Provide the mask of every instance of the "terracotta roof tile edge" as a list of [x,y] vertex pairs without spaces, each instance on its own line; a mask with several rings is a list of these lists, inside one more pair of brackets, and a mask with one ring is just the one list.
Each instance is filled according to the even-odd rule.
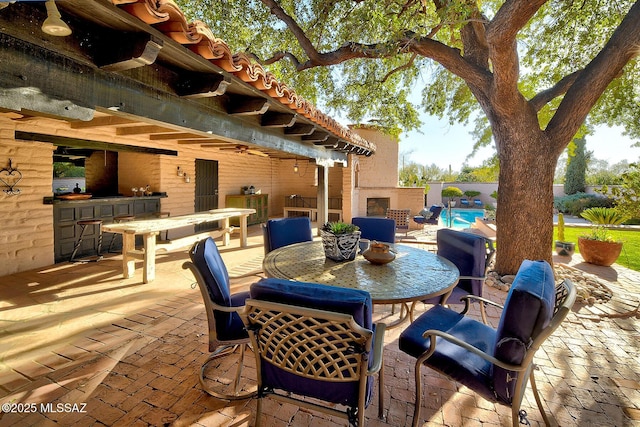
[[208,26],[201,21],[187,22],[185,15],[173,0],[111,0],[112,4],[117,6],[146,23],[153,26],[164,34],[226,71],[235,75],[244,82],[253,86],[270,97],[278,101],[327,130],[337,135],[358,147],[373,153],[377,147],[334,119],[316,109],[312,104],[297,94],[294,89],[279,81],[245,53],[232,53],[227,43],[216,37]]

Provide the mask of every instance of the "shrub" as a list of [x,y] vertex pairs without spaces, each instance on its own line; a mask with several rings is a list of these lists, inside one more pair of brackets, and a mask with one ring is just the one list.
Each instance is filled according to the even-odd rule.
[[554,208],[560,212],[576,216],[579,216],[581,212],[588,208],[597,207],[607,207],[605,208],[613,207],[613,201],[609,198],[592,194],[580,193],[576,193],[576,194],[558,197],[554,198]]
[[463,194],[462,190],[457,187],[451,186],[444,188],[441,192],[441,196],[444,197],[452,198],[457,197],[461,197]]

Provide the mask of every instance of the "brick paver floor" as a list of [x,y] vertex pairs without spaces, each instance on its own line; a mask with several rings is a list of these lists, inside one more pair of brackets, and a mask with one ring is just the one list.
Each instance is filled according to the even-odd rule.
[[[256,405],[255,399],[230,403],[216,400],[203,392],[198,381],[199,368],[208,356],[206,316],[200,294],[189,271],[180,267],[188,257],[185,251],[159,256],[156,281],[142,285],[140,269],[132,279],[121,279],[119,255],[92,264],[62,264],[0,278],[0,402],[13,404],[0,413],[0,425],[131,426],[252,426]],[[587,265],[575,256],[571,264],[601,277],[612,290],[615,297],[606,304],[577,307],[537,354],[537,380],[548,412],[554,424],[565,426],[640,426],[640,325],[638,315],[624,316],[640,304],[640,274],[617,266],[606,268]],[[436,426],[510,426],[510,409],[485,401],[470,390],[426,369],[421,424]],[[386,333],[384,419],[377,419],[377,399],[367,411],[368,426],[410,426],[414,402],[413,359],[398,350],[397,340],[401,327]],[[267,401],[265,405],[265,426],[338,426],[346,423],[320,413]],[[258,228],[250,235],[250,248],[239,250],[236,237],[229,248],[220,248],[231,272],[242,273],[259,267],[263,250]],[[530,389],[522,405],[532,426],[543,425]],[[488,287],[486,296],[497,301],[504,300],[505,292]],[[499,313],[489,310],[490,321],[496,325]],[[246,368],[247,382],[256,371]],[[233,290],[243,289],[251,281],[245,281]],[[377,316],[385,315],[386,310],[376,310]]]

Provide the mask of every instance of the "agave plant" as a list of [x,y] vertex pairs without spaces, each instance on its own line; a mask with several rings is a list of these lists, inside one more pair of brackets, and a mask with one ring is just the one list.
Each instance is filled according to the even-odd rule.
[[337,222],[327,222],[322,226],[322,230],[337,235],[345,234],[349,234],[359,230],[359,227],[349,223],[345,223],[341,221]]
[[592,223],[592,231],[590,235],[584,237],[594,240],[605,241],[615,241],[609,233],[609,227],[612,225],[617,225],[621,224],[629,218],[621,213],[614,208],[594,207],[585,210],[580,214],[581,216]]

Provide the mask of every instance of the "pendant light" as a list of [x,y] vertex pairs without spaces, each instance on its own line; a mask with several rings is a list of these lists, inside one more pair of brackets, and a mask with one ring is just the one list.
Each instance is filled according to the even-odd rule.
[[67,36],[71,34],[71,30],[66,23],[61,20],[61,16],[58,10],[54,0],[47,0],[46,3],[47,14],[48,16],[44,22],[41,28],[44,33],[54,36],[61,36],[59,37]]

